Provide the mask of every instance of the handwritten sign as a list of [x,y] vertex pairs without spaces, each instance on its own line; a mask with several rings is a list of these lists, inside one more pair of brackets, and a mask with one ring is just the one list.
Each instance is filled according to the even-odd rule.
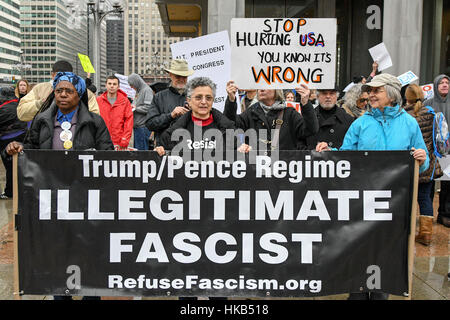
[[222,32],[214,33],[188,40],[171,44],[171,48],[172,56],[176,59],[183,59],[187,61],[190,69],[194,70],[194,74],[190,78],[203,76],[210,78],[217,86],[215,99],[213,107],[221,111],[223,111],[227,95],[226,90],[226,84],[231,78],[231,53],[229,37],[227,30]]
[[380,44],[373,47],[369,49],[369,52],[373,59],[373,60],[378,62],[378,71],[382,71],[392,66],[393,66],[392,60],[388,51],[384,43],[380,43]]
[[400,82],[401,82],[402,86],[408,85],[413,82],[419,79],[412,71],[409,71],[397,77]]
[[78,56],[83,69],[86,73],[95,73],[95,70],[91,62],[89,57],[80,53],[78,53]]
[[421,88],[424,93],[424,99],[430,99],[434,97],[434,85],[432,84],[429,84],[421,86]]
[[296,102],[287,101],[285,102],[287,107],[291,107],[295,109],[296,109],[297,112],[301,113],[301,108],[300,103]]
[[128,82],[128,76],[123,75],[119,74],[115,74],[115,75],[119,80],[119,85],[120,89],[126,93],[129,98],[134,99],[136,94],[136,91],[130,87],[129,83]]
[[336,36],[337,24],[336,19],[312,19],[294,18],[290,19],[276,18],[262,18],[252,19],[236,18],[231,20],[231,40],[232,78],[240,89],[293,89],[304,83],[313,89],[327,89],[335,87],[336,45]]

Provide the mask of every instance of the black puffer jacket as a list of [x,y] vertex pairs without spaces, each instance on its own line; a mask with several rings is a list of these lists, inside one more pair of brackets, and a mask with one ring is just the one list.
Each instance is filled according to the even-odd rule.
[[171,112],[178,106],[184,106],[186,99],[186,94],[180,94],[174,87],[169,87],[169,88],[159,92],[154,96],[150,107],[148,111],[146,123],[147,128],[151,131],[155,131],[155,138],[158,145],[159,143],[160,134],[170,126],[172,122],[176,120],[171,117]]
[[[306,137],[316,133],[318,129],[318,122],[312,105],[309,103],[302,107],[302,115],[293,108],[285,108],[283,116],[283,124],[281,125],[279,137],[279,150],[306,150]],[[265,130],[267,135],[267,140],[272,140],[272,129],[275,129],[279,111],[269,111],[266,115],[259,102],[254,104],[248,108],[240,115],[236,115],[237,105],[236,101],[232,103],[227,97],[224,110],[224,115],[234,122],[236,127],[245,131],[249,129],[255,129],[259,139],[265,140],[260,137],[260,130]],[[251,145],[256,150],[258,146]],[[268,151],[272,147],[268,145]]]
[[[78,109],[78,118],[73,140],[73,150],[84,150],[88,149],[103,150],[115,150],[110,135],[103,119],[98,115],[90,112],[84,103],[80,101],[80,105]],[[51,106],[45,111],[37,115],[24,142],[24,149],[52,149],[54,126],[55,117],[58,109],[54,101]]]
[[324,142],[328,143],[329,147],[339,149],[342,145],[345,136],[350,126],[354,120],[354,118],[348,114],[343,108],[336,106],[334,110],[334,114],[327,119],[323,117],[320,111],[321,106],[318,106],[315,110],[319,123],[319,129],[318,133],[312,136],[308,137],[308,150],[314,150],[319,142]]
[[13,98],[12,100],[6,101],[2,104],[0,104],[0,136],[7,134],[16,132],[21,131],[27,131],[27,122],[20,121],[17,116],[17,112],[18,100],[17,98]]

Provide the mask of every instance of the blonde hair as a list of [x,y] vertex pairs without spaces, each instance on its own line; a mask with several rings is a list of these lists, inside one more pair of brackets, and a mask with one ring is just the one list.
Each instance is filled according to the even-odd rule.
[[[282,89],[271,89],[275,91],[275,101],[281,101],[281,102],[285,101],[284,94]],[[257,98],[259,101],[259,89],[257,92]]]
[[25,82],[27,86],[27,89],[26,94],[27,94],[31,91],[31,87],[29,83],[26,79],[22,79],[18,81],[15,88],[15,96],[18,98],[20,98],[19,88],[19,84],[22,82]]
[[405,92],[405,97],[407,101],[408,104],[414,104],[414,114],[417,116],[419,112],[423,105],[422,101],[424,100],[424,94],[422,90],[419,86],[415,84],[410,84],[407,88]]

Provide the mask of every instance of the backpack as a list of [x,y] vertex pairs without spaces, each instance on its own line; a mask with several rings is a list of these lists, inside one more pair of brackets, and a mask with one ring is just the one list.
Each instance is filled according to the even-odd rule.
[[[446,155],[450,153],[450,140],[449,136],[448,125],[444,115],[442,112],[435,112],[432,107],[426,106],[428,112],[434,115],[433,122],[433,152],[436,157],[435,161],[437,161],[437,158],[441,158]],[[433,179],[434,175],[434,169],[433,172],[431,179]]]

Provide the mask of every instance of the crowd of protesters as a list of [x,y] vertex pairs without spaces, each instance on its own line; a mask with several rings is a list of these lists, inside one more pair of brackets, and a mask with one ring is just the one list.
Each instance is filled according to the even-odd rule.
[[[414,158],[420,163],[420,174],[418,200],[420,211],[418,242],[427,246],[431,243],[435,181],[444,174],[433,152],[432,114],[427,111],[428,106],[450,118],[449,77],[445,75],[436,76],[434,87],[435,97],[425,101],[421,88],[413,84],[403,87],[397,78],[388,74],[376,74],[378,65],[375,61],[370,77],[355,77],[354,82],[339,102],[339,88],[312,90],[305,85],[285,91],[268,89],[254,90],[250,88],[240,89],[231,79],[226,85],[227,96],[223,113],[213,108],[217,84],[205,77],[196,77],[185,60],[174,59],[166,70],[171,78],[168,87],[155,93],[138,74],[131,74],[127,80],[137,94],[133,101],[120,88],[120,80],[114,76],[108,76],[105,85],[106,91],[98,97],[88,75],[86,80],[73,73],[72,66],[67,61],[59,61],[54,64],[51,75],[52,81],[38,84],[32,89],[26,80],[19,81],[15,89],[3,88],[0,93],[0,143],[2,160],[6,170],[6,186],[0,197],[4,199],[12,198],[12,170],[11,155],[26,149],[87,150],[153,150],[162,156],[175,147],[181,140],[172,139],[172,134],[178,129],[185,129],[194,140],[194,129],[203,133],[209,129],[216,129],[224,134],[226,130],[256,130],[257,142],[235,136],[229,145],[243,153],[263,147],[269,153],[275,150],[307,150],[319,152],[345,150],[411,150]],[[450,182],[442,180],[437,222],[450,228]],[[374,295],[351,293],[350,299],[387,299],[387,294]],[[286,105],[286,101],[300,103],[300,112]],[[216,145],[202,142],[196,144],[201,149]],[[188,82],[189,75],[194,77]]]

